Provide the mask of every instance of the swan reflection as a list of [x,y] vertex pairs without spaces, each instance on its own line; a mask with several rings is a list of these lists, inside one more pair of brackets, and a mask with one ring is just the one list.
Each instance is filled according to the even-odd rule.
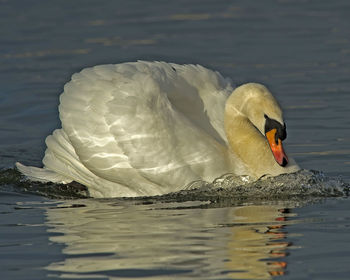
[[105,277],[121,279],[143,278],[148,279],[192,279],[196,278],[215,279],[222,277],[226,279],[270,279],[278,275],[284,275],[287,264],[288,246],[286,226],[290,222],[285,219],[292,215],[283,205],[265,205],[255,206],[251,205],[236,207],[205,209],[206,204],[197,202],[175,203],[163,203],[147,205],[139,205],[121,200],[81,200],[83,201],[64,202],[56,208],[47,209],[47,221],[51,241],[64,245],[62,261],[52,263],[46,267],[50,274],[58,275],[63,278],[72,277],[76,278]]
[[287,264],[285,257],[288,255],[286,248],[292,244],[286,241],[287,231],[284,229],[289,210],[278,206],[247,206],[235,208],[234,213],[236,220],[242,219],[242,224],[232,224],[232,238],[228,245],[229,255],[228,267],[235,271],[229,275],[234,279],[269,279],[273,276],[284,275]]

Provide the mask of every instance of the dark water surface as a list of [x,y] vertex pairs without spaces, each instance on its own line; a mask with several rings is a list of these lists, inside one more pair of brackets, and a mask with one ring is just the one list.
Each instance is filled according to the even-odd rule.
[[[135,1],[68,1],[64,0],[38,1],[0,0],[0,169],[12,168],[15,162],[40,166],[45,147],[44,138],[59,126],[57,107],[59,95],[72,74],[87,66],[138,60],[161,60],[178,63],[198,63],[217,70],[237,84],[254,81],[266,84],[284,107],[288,133],[287,143],[289,153],[305,169],[322,170],[326,176],[340,176],[350,181],[350,1],[269,0],[261,1]],[[209,201],[187,201],[96,199],[60,200],[16,191],[9,184],[1,186],[0,199],[0,263],[1,279],[139,279],[270,279],[276,276],[288,279],[349,279],[350,242],[350,203],[348,198],[331,198],[315,201],[275,200],[249,201],[222,205]]]

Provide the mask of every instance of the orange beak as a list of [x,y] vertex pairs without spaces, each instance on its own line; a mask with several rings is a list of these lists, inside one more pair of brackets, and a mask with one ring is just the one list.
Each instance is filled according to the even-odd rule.
[[288,163],[288,158],[283,149],[282,143],[281,139],[277,139],[276,136],[277,129],[272,129],[265,134],[272,152],[276,161],[280,166],[285,167]]

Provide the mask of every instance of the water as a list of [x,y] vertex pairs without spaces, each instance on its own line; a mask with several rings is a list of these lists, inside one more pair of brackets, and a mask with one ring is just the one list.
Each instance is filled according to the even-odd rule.
[[[343,180],[350,180],[350,114],[348,109],[350,96],[350,3],[346,1],[299,1],[295,0],[239,1],[139,1],[38,1],[0,0],[0,169],[12,168],[15,162],[40,166],[45,147],[44,138],[59,126],[57,107],[58,97],[71,74],[85,67],[105,63],[116,63],[138,60],[163,60],[178,63],[199,63],[232,78],[235,84],[251,81],[261,82],[269,86],[284,108],[288,134],[287,142],[288,152],[305,169],[322,170],[327,177],[342,176]],[[47,198],[15,189],[10,181],[1,187],[0,202],[0,268],[2,279],[167,279],[269,279],[279,275],[287,279],[348,279],[350,251],[349,240],[349,199],[340,197],[318,200],[281,198],[216,203],[212,196],[207,199],[158,198],[134,200],[112,199],[108,200]]]
[[1,194],[7,201],[7,205],[2,205],[1,237],[7,243],[2,243],[1,270],[6,279],[44,279],[48,278],[81,279],[185,279],[268,279],[277,274],[292,279],[347,279],[349,271],[348,261],[349,251],[347,246],[349,222],[348,214],[349,204],[348,199],[336,199],[326,200],[321,203],[304,205],[290,202],[281,202],[213,208],[206,202],[182,202],[145,204],[141,202],[135,203],[104,199],[50,201],[34,197],[23,197],[13,194]]

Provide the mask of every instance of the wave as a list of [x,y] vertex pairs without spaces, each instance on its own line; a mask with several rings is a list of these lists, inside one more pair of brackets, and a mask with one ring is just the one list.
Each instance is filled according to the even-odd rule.
[[[144,203],[160,202],[207,201],[211,203],[223,205],[251,202],[274,201],[283,200],[304,201],[317,198],[336,197],[347,197],[350,193],[350,183],[344,180],[340,177],[330,177],[319,171],[309,170],[301,170],[295,173],[285,174],[275,177],[262,178],[256,181],[252,181],[248,176],[237,176],[233,174],[226,174],[216,179],[211,183],[200,181],[193,182],[187,186],[181,191],[160,196],[129,198],[114,198],[118,200],[127,200]],[[80,198],[89,198],[87,187],[75,182],[66,185],[60,184],[34,182],[27,180],[15,169],[0,170],[0,190],[4,192],[15,192],[35,194],[53,198],[73,199]]]

